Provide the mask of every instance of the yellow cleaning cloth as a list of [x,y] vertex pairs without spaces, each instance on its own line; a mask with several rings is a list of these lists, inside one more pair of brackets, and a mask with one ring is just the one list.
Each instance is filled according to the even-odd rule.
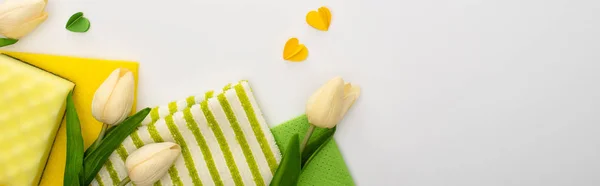
[[47,161],[54,140],[64,115],[66,98],[74,87],[74,83],[55,75],[5,55],[0,55],[0,181],[0,185],[15,185],[32,186],[38,184]]
[[[0,53],[6,54],[67,79],[75,84],[74,95],[74,101],[81,125],[85,148],[89,147],[96,138],[101,129],[102,124],[94,119],[91,113],[91,105],[94,93],[99,86],[112,71],[117,68],[128,68],[134,75],[136,83],[136,95],[137,93],[138,63],[126,61],[117,61],[81,58],[40,54],[0,51]],[[66,134],[64,120],[57,134],[45,169],[40,182],[40,186],[52,186],[63,185],[63,180],[66,157]],[[132,112],[136,111],[134,102]]]

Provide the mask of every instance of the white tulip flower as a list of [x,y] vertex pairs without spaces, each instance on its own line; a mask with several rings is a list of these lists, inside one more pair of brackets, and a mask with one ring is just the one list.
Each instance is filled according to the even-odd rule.
[[356,85],[349,83],[345,83],[341,77],[335,77],[318,89],[309,99],[306,106],[306,115],[310,125],[300,146],[300,151],[302,152],[306,146],[311,136],[314,131],[315,127],[326,128],[330,129],[334,127],[342,120],[346,113],[360,95],[360,88]]
[[332,128],[338,124],[341,121],[348,110],[353,104],[360,94],[360,88],[357,86],[350,83],[345,83],[341,77],[337,77],[332,79],[315,92],[309,99],[306,108],[306,113],[308,120],[311,124],[321,128]]
[[181,149],[179,145],[171,142],[148,144],[135,151],[127,157],[125,165],[128,171],[129,180],[138,186],[149,186],[153,184],[164,176],[180,154],[181,154]]
[[44,11],[48,0],[7,0],[0,4],[0,33],[6,37],[14,39],[18,39],[24,36],[29,33],[33,30],[40,24],[47,19],[48,13]]
[[108,77],[100,86],[96,91],[92,103],[92,114],[96,120],[109,125],[115,125],[121,123],[130,114],[134,98],[135,84],[133,73],[125,68],[120,68],[113,71]]

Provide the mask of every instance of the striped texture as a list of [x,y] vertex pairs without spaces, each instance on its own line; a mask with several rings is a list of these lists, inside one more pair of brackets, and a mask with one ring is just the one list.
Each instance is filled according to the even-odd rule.
[[[194,105],[199,104],[204,101],[210,98],[214,97],[215,94],[219,94],[226,90],[229,90],[231,86],[229,83],[222,91],[218,92],[211,90],[205,93],[200,95],[190,96],[185,99],[171,102],[165,105],[159,106],[153,108],[148,116],[142,121],[142,125],[147,125],[152,124],[156,122],[160,119],[164,119],[167,115],[172,115],[177,112],[183,111],[184,109],[192,107]],[[237,84],[243,83],[247,84],[246,80],[241,82]],[[249,88],[248,91],[252,91]]]
[[126,177],[127,173],[124,163],[125,156],[131,153],[145,144],[166,141],[174,142],[182,146],[182,154],[161,180],[155,184],[163,186],[172,185],[195,185],[199,186],[216,185],[251,185],[264,186],[269,184],[281,158],[281,154],[254,98],[249,85],[245,80],[238,83],[229,84],[219,92],[210,91],[203,95],[191,96],[179,101],[175,101],[165,105],[153,108],[150,114],[143,122],[141,127],[126,139],[121,146],[111,156],[94,180],[91,185],[117,185],[118,181]]

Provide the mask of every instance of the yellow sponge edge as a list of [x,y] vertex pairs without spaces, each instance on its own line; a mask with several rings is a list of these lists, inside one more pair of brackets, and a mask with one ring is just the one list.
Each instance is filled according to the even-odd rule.
[[[128,68],[134,75],[136,86],[136,96],[137,98],[138,63],[129,61],[124,61],[93,59],[82,58],[18,52],[0,51],[0,53],[6,54],[31,64],[37,67],[67,79],[75,84],[73,97],[78,114],[80,119],[85,148],[89,147],[96,138],[101,128],[102,124],[94,119],[91,113],[91,105],[94,93],[99,86],[112,71],[117,68]],[[63,181],[66,158],[66,134],[64,120],[57,134],[49,157],[39,185],[42,186],[52,186],[63,185]],[[132,113],[136,111],[134,101]]]

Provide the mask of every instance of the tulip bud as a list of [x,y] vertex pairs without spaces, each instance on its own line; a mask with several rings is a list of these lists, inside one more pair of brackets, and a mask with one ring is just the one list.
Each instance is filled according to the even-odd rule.
[[47,1],[45,0],[7,0],[2,4],[0,6],[0,33],[6,37],[16,39],[23,37],[34,29],[40,24],[47,19],[48,14],[44,11]]
[[321,128],[332,128],[338,124],[341,121],[345,114],[359,96],[360,94],[360,89],[358,86],[348,83],[344,83],[344,80],[340,76],[332,79],[320,88],[310,97],[306,107],[306,114],[310,123]]
[[92,103],[92,115],[99,121],[109,125],[114,125],[123,121],[130,113],[133,102],[134,94],[134,86],[135,86],[133,74],[128,69],[120,68],[113,71],[108,77],[100,86],[96,91]]
[[128,171],[128,176],[133,183],[138,186],[142,186],[151,185],[162,178],[181,153],[181,149],[179,145],[171,142],[164,142],[162,143],[157,143],[146,145],[135,151],[127,157],[125,165]]

